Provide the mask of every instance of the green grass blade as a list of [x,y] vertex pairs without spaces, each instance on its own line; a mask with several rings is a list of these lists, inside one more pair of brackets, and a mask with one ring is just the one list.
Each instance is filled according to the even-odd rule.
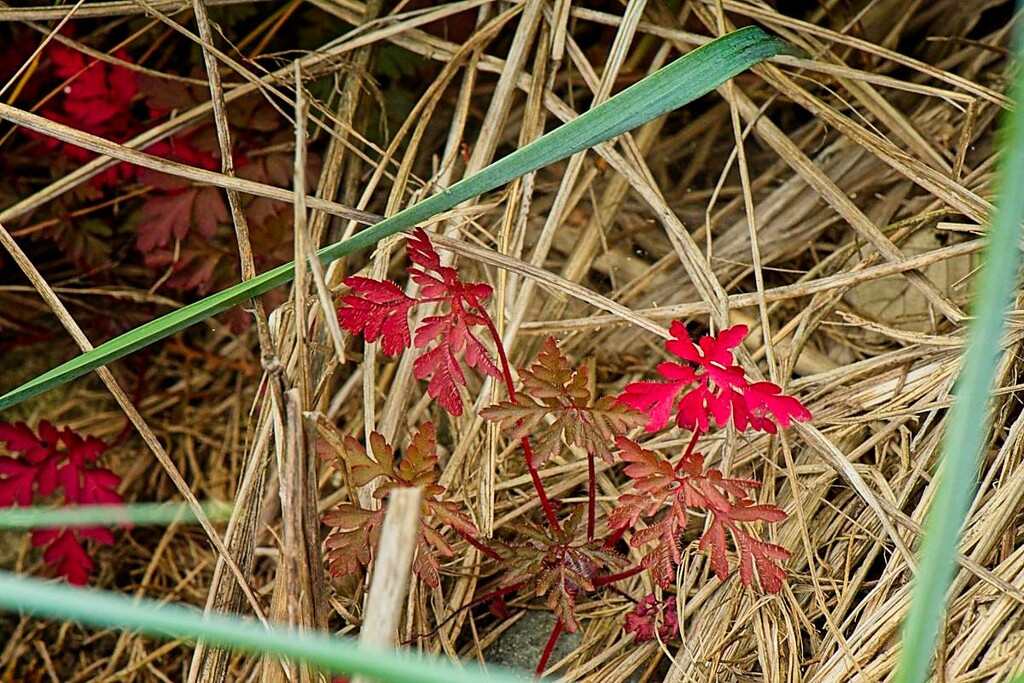
[[[1024,115],[1019,108],[1007,114],[998,182],[998,201],[990,232],[990,240],[984,254],[973,321],[970,326],[962,371],[948,418],[948,430],[941,449],[941,473],[937,491],[928,513],[919,569],[915,584],[911,607],[903,628],[902,649],[896,680],[900,683],[922,683],[928,677],[948,591],[955,573],[955,554],[963,525],[976,489],[978,462],[988,434],[990,395],[994,373],[1002,354],[1000,342],[1006,320],[1005,315],[1017,286],[1020,258],[1018,243],[1024,212],[1024,191],[1019,185],[1024,173]],[[1019,70],[1024,63],[1024,42],[1017,30],[1016,53],[1018,72],[1014,87],[1013,102],[1024,103],[1024,81]]]
[[[721,37],[691,52],[612,97],[598,106],[443,191],[380,222],[348,239],[321,249],[318,253],[324,264],[375,244],[383,238],[408,229],[483,193],[490,191],[518,177],[615,137],[700,97],[734,76],[767,58],[782,54],[796,54],[792,46],[752,26]],[[294,263],[288,263],[147,323],[41,375],[0,397],[1,410],[56,386],[60,385],[289,281],[294,277]]]
[[[131,525],[135,526],[150,525],[164,526],[175,522],[192,523],[197,521],[194,511],[185,503],[133,503],[122,505],[106,505],[74,506],[51,508],[33,507],[0,509],[0,529],[25,529]],[[222,502],[208,502],[201,505],[210,521],[228,521],[232,508],[230,504]]]
[[160,638],[194,640],[201,638],[208,643],[240,651],[273,655],[306,662],[335,673],[351,673],[368,675],[379,681],[434,683],[521,682],[522,678],[493,667],[486,674],[473,662],[460,667],[443,660],[429,659],[398,651],[378,651],[368,655],[367,650],[358,648],[353,639],[333,637],[319,632],[299,633],[281,628],[268,629],[253,621],[217,614],[206,617],[197,609],[145,599],[139,600],[114,593],[89,589],[77,589],[61,584],[17,577],[9,572],[0,572],[0,608],[103,628],[115,628],[139,632]]

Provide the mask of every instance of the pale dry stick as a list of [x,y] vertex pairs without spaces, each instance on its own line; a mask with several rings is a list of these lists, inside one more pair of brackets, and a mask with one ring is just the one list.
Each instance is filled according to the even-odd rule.
[[[225,99],[217,60],[212,49],[213,37],[204,0],[192,0],[209,87],[214,122],[221,158],[221,172],[226,177],[235,178],[234,155]],[[251,244],[247,219],[243,210],[241,195],[237,189],[225,188],[238,248],[242,281],[251,280],[257,275]],[[204,681],[217,681],[226,679],[230,652],[222,648],[207,649],[203,641],[198,641],[193,654],[191,669],[199,672]],[[264,368],[273,368],[279,364],[262,302],[258,297],[251,301]],[[229,608],[236,608],[240,606],[233,587],[227,589],[225,594],[220,594],[221,585],[211,586],[206,606],[207,613],[226,602],[234,603]],[[248,572],[252,571],[252,555],[240,550],[239,563]],[[272,394],[276,394],[274,379],[270,378]],[[277,410],[283,410],[283,406],[277,401]],[[246,514],[236,510],[232,516]],[[296,680],[293,675],[288,680]]]
[[[467,177],[481,170],[491,162],[498,145],[502,138],[517,85],[518,77],[523,71],[539,25],[543,17],[543,9],[545,4],[544,0],[526,0],[519,23],[505,62],[505,68],[496,85],[486,113],[480,127],[480,131],[463,174]],[[451,230],[447,230],[450,237],[454,234]]]
[[[310,269],[313,283],[324,318],[324,323],[333,344],[337,360],[343,363],[345,358],[344,341],[331,295],[327,287],[323,265],[316,255],[316,246],[307,224],[306,195],[306,136],[305,115],[306,103],[301,86],[296,89],[296,115],[298,124],[296,128],[296,145],[294,171],[294,183],[295,199],[293,204],[296,247],[295,261],[298,274],[299,260],[306,260]],[[296,329],[296,339],[303,338],[309,328],[304,327]],[[296,308],[296,319],[300,325],[305,322],[300,309]],[[296,62],[296,83],[301,85],[300,67]],[[311,393],[305,397],[310,405],[313,398]],[[300,287],[301,280],[296,277],[296,288]]]
[[[300,516],[298,527],[302,534],[304,559],[299,568],[310,590],[308,623],[311,628],[323,630],[327,622],[326,610],[327,598],[324,593],[327,583],[324,571],[320,539],[320,519],[317,506],[319,458],[314,441],[307,436],[312,433],[312,426],[306,424],[304,411],[299,411],[289,419],[291,427],[298,435],[305,449],[297,451],[296,461],[301,468],[301,474],[294,483],[300,492],[300,504],[292,514]],[[296,237],[296,263],[303,257],[308,259],[314,285],[339,362],[345,358],[339,322],[325,283],[323,268],[309,234],[305,201],[306,191],[306,104],[301,86],[302,81],[300,67],[296,64],[296,142],[294,177],[293,185],[296,197],[294,204],[294,222]],[[306,377],[311,386],[299,388],[308,395],[302,405],[313,406],[317,399],[313,390],[313,377]],[[300,355],[304,355],[302,345],[309,327],[295,327],[294,336]],[[296,289],[305,288],[298,280],[295,285]],[[297,297],[297,302],[301,303],[305,312],[306,303]],[[303,316],[298,315],[293,319],[302,322]]]
[[[118,383],[108,367],[97,368],[97,373],[165,471],[194,514],[199,523],[239,584],[261,622],[267,624],[258,599],[248,584],[246,577],[232,558],[220,535],[213,526],[201,505],[157,438],[131,400]],[[92,350],[93,346],[72,316],[31,261],[2,224],[0,224],[0,242],[53,311],[59,321],[83,352]]]
[[[722,86],[729,104],[731,120],[735,144],[736,157],[740,174],[752,261],[763,342],[770,380],[777,385],[785,387],[779,376],[779,369],[775,359],[775,354],[767,304],[764,296],[765,288],[757,230],[756,218],[749,171],[746,157],[745,138],[750,129],[744,130],[734,100],[736,88],[731,80]],[[719,34],[725,35],[725,20],[719,3],[716,14]]]
[[[373,561],[372,575],[367,601],[366,610],[359,637],[360,645],[368,650],[367,656],[380,656],[374,652],[393,648],[397,643],[397,635],[405,605],[405,598],[411,575],[411,568],[418,540],[423,492],[422,488],[396,488],[389,493],[388,507],[380,533],[380,539]],[[355,677],[355,683],[371,683],[365,677]]]
[[[285,411],[284,434],[277,434],[278,448],[279,493],[281,505],[282,537],[273,600],[275,622],[286,624],[300,633],[315,631],[323,626],[324,619],[317,604],[323,590],[317,584],[317,568],[322,566],[318,536],[310,537],[306,517],[311,508],[315,516],[315,497],[309,497],[311,479],[316,473],[308,469],[310,462],[308,454],[311,449],[307,439],[303,415],[301,389],[293,388],[285,392]],[[310,667],[289,661],[284,670],[265,659],[264,664],[264,678],[265,682],[289,680],[305,683],[312,680],[314,675]]]
[[[221,158],[221,173],[227,177],[235,177],[234,154],[223,89],[217,60],[212,50],[213,36],[204,0],[192,0],[192,6],[201,40],[200,44],[210,91],[213,116]],[[251,280],[257,276],[249,232],[248,221],[243,210],[241,195],[237,189],[225,188],[238,246],[242,281]],[[251,301],[254,308],[258,337],[262,353],[265,358],[275,354],[267,327],[266,314],[260,301],[257,297]],[[300,81],[296,78],[296,88],[300,89]]]

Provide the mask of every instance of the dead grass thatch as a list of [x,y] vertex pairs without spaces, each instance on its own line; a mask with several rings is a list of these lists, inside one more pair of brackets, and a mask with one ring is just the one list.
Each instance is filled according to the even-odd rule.
[[[954,382],[973,273],[991,200],[995,120],[1004,106],[1010,1],[900,0],[812,3],[790,16],[754,0],[600,3],[596,9],[561,2],[491,3],[467,0],[390,13],[377,1],[309,0],[327,24],[359,26],[307,54],[283,54],[273,72],[239,62],[209,23],[203,3],[131,0],[64,7],[0,8],[0,21],[26,23],[78,17],[113,21],[145,13],[179,39],[196,41],[214,72],[213,101],[109,152],[130,159],[130,150],[212,114],[228,147],[230,132],[219,103],[259,89],[326,149],[309,221],[297,220],[297,254],[357,230],[344,207],[385,215],[463,177],[714,35],[754,22],[805,49],[808,59],[781,58],[752,70],[690,107],[454,211],[431,227],[462,269],[494,284],[502,331],[514,363],[528,363],[546,335],[556,335],[576,362],[592,364],[599,389],[611,392],[654,367],[669,320],[679,318],[718,328],[730,321],[752,326],[746,365],[801,397],[816,419],[775,439],[723,435],[707,440],[708,458],[720,468],[765,480],[764,495],[790,513],[774,540],[793,550],[788,588],[772,598],[711,577],[703,557],[693,553],[677,581],[685,635],[681,646],[635,645],[620,630],[629,601],[615,593],[581,607],[586,631],[580,647],[553,672],[567,680],[766,681],[874,681],[892,675],[924,513],[933,494],[932,471]],[[400,275],[400,239],[316,273],[251,334],[189,333],[156,348],[150,361],[154,390],[140,399],[114,394],[137,431],[116,448],[126,492],[145,501],[186,495],[235,500],[237,515],[226,529],[134,530],[105,555],[97,583],[127,592],[349,633],[361,619],[363,588],[348,581],[328,586],[320,564],[318,515],[343,495],[316,456],[303,414],[359,436],[372,429],[400,439],[435,411],[411,377],[411,357],[390,359],[358,343],[342,350],[326,293],[355,271]],[[992,434],[963,544],[939,659],[941,681],[1001,680],[1023,669],[1024,571],[1017,523],[1024,504],[1024,430],[1016,397],[1020,336],[1014,327],[999,376]],[[136,637],[4,616],[7,642],[0,655],[6,681],[285,680],[280,664]],[[445,483],[464,499],[481,528],[493,533],[537,509],[522,467],[498,434],[471,412],[444,424]],[[449,565],[439,592],[415,585],[407,601],[401,634],[426,652],[477,659],[507,624],[459,607],[487,588],[468,552]],[[371,130],[383,97],[371,79],[384,46],[398,46],[436,65],[406,119],[378,145]],[[94,382],[79,382],[46,405],[46,416],[112,439],[124,428],[124,416]],[[0,225],[9,226],[102,169],[102,158],[0,211]],[[334,98],[290,109],[295,76],[336,75]],[[38,270],[31,278],[66,327],[78,329],[60,298],[107,297],[115,293],[52,289]],[[554,495],[570,493],[586,478],[585,464],[555,460],[544,474]],[[447,39],[436,22],[450,16],[470,25],[466,38]],[[216,180],[235,204],[239,192],[260,191],[222,172]],[[253,272],[243,216],[233,212],[245,272]],[[621,481],[608,469],[598,482],[609,507]],[[35,557],[24,542],[9,562],[30,571]],[[640,576],[621,589],[635,598],[652,590]],[[499,394],[484,384],[477,408]]]

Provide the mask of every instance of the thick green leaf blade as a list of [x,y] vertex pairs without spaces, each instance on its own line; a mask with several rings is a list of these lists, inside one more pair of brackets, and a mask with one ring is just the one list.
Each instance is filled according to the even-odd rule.
[[[27,529],[102,526],[108,527],[129,524],[134,526],[149,525],[165,526],[175,522],[184,523],[193,523],[197,521],[195,513],[190,506],[184,503],[132,503],[121,505],[66,506],[53,508],[33,507],[0,509],[0,529]],[[208,502],[200,505],[211,521],[228,521],[233,506],[221,502]]]
[[[1024,191],[1019,184],[1024,172],[1024,114],[1019,106],[1006,114],[1001,163],[998,179],[998,201],[983,259],[973,320],[970,326],[962,371],[948,418],[948,428],[940,453],[940,477],[937,491],[928,511],[919,569],[914,586],[910,610],[903,627],[902,650],[896,678],[897,683],[920,683],[928,678],[948,592],[955,574],[955,555],[977,483],[978,465],[989,432],[992,380],[1003,352],[1000,343],[1007,319],[1006,314],[1017,286],[1021,254],[1018,246],[1024,217]],[[1024,63],[1024,36],[1018,25],[1015,50],[1017,68],[1012,100],[1018,103],[1024,102],[1024,76],[1019,69]]]
[[[796,54],[795,47],[752,26],[721,37],[691,52],[612,97],[598,106],[443,191],[386,219],[348,239],[321,249],[318,253],[324,264],[375,244],[383,238],[408,229],[483,193],[490,191],[516,178],[613,138],[706,94],[729,79],[765,59],[782,54]],[[294,263],[288,263],[147,323],[51,370],[0,397],[1,410],[80,376],[236,305],[288,282],[294,277]]]
[[17,577],[9,572],[0,572],[0,608],[103,628],[130,630],[165,639],[203,640],[208,643],[240,651],[280,656],[309,663],[336,673],[364,674],[378,681],[433,683],[476,683],[480,681],[512,683],[523,679],[491,666],[486,674],[473,662],[460,667],[443,660],[431,659],[397,651],[376,651],[370,654],[351,639],[334,637],[318,632],[300,633],[279,627],[268,629],[253,621],[219,614],[203,615],[201,611],[175,604],[165,604],[149,599],[138,599],[98,590],[72,588],[64,585]]

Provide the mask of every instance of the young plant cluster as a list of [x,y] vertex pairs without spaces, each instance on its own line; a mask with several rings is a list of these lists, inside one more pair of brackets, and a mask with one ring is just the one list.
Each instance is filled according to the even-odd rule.
[[[35,240],[49,240],[87,277],[104,284],[127,269],[112,267],[125,261],[141,263],[149,272],[148,280],[133,283],[149,289],[153,282],[177,295],[202,295],[237,283],[240,277],[238,250],[224,193],[220,188],[194,184],[188,180],[119,162],[30,215],[32,223],[21,228]],[[121,48],[112,52],[110,61],[100,61],[54,40],[16,83],[14,99],[39,104],[43,117],[121,144],[165,121],[172,112],[187,111],[209,99],[208,89],[179,79],[158,78],[136,71],[132,54]],[[290,187],[294,175],[291,126],[258,93],[233,102],[227,112],[232,133],[233,163],[238,177],[280,187]],[[15,136],[0,136],[6,152],[0,156],[0,204],[11,204],[34,189],[43,175],[58,178],[96,157],[94,152],[27,130]],[[262,270],[287,261],[293,254],[292,208],[287,204],[260,197],[244,197],[242,211],[247,223],[257,268]],[[210,171],[219,171],[222,163],[213,122],[203,122],[143,148],[146,153]],[[37,41],[34,35],[26,34],[0,49],[0,84],[15,74],[6,72],[27,60]],[[238,310],[229,316],[235,332],[246,326],[250,317]],[[318,169],[318,156],[310,151],[308,173],[314,180]],[[108,213],[114,207],[116,219]]]
[[[512,541],[487,540],[438,482],[433,424],[423,424],[400,459],[379,433],[369,435],[369,453],[350,436],[336,450],[335,464],[353,486],[362,486],[381,478],[374,497],[384,502],[381,510],[366,510],[353,502],[343,503],[324,519],[333,529],[327,540],[329,570],[336,576],[356,575],[370,567],[389,491],[398,486],[424,486],[426,491],[414,571],[427,585],[438,587],[440,559],[455,552],[443,536],[445,526],[483,554],[499,573],[498,589],[480,599],[498,601],[511,592],[543,599],[558,619],[536,671],[543,671],[560,631],[581,628],[576,607],[579,598],[646,570],[664,591],[672,586],[684,549],[683,532],[693,523],[705,526],[697,547],[708,554],[713,572],[724,581],[735,568],[742,583],[774,594],[784,586],[787,549],[757,537],[757,522],[778,523],[787,517],[779,507],[754,501],[758,481],[726,477],[719,469],[709,468],[696,446],[714,426],[773,433],[811,416],[804,406],[773,383],[749,381],[733,355],[748,331],[742,324],[692,342],[683,323],[674,321],[666,348],[676,359],[657,366],[659,379],[632,383],[618,396],[593,396],[586,367],[572,367],[554,339],[547,339],[533,364],[518,371],[518,387],[495,324],[485,305],[493,290],[485,283],[463,281],[456,269],[444,265],[424,230],[418,228],[407,242],[410,279],[420,287],[414,295],[390,281],[354,276],[344,280],[349,289],[338,311],[339,325],[394,356],[413,346],[421,351],[413,366],[416,378],[427,382],[427,391],[451,416],[463,414],[467,366],[503,382],[508,399],[481,410],[481,417],[498,425],[519,446],[544,518],[515,526]],[[573,451],[585,454],[588,471],[586,503],[564,504],[549,497],[540,469],[556,454],[569,456]],[[660,602],[653,594],[642,598],[624,626],[640,640],[672,638],[679,629],[674,596]],[[597,518],[596,459],[619,465],[630,484],[602,526]],[[692,434],[685,449],[673,458],[645,447],[628,435],[642,427],[655,434],[671,422]],[[642,550],[642,559],[633,565],[615,549],[627,534],[629,546]],[[412,330],[409,313],[424,303],[436,308]]]
[[[104,442],[93,436],[81,436],[67,427],[59,430],[48,421],[39,423],[38,435],[26,424],[0,422],[0,439],[9,454],[20,454],[20,457],[0,456],[0,507],[27,507],[37,503],[40,498],[55,498],[60,506],[70,507],[80,505],[118,505],[124,502],[116,490],[121,478],[113,472],[96,464],[97,459],[106,449]],[[75,585],[85,585],[95,565],[85,546],[87,540],[107,546],[115,541],[110,530],[102,527],[78,527],[73,529],[37,529],[31,533],[32,545],[45,547],[43,559],[55,573]]]

